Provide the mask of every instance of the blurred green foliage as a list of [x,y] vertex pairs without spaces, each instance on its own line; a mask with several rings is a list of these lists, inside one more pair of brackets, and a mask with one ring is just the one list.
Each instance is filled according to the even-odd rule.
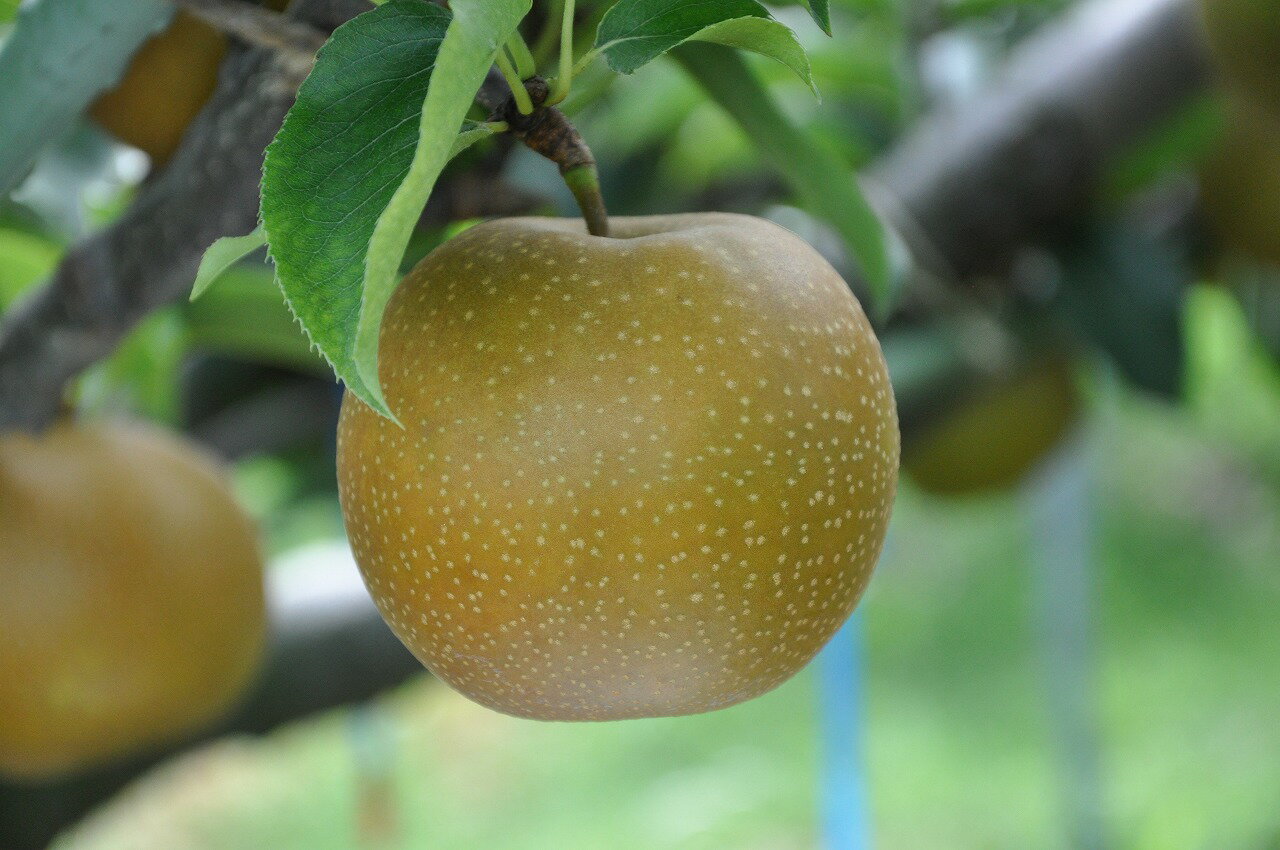
[[2,312],[25,291],[48,275],[56,265],[64,250],[63,246],[53,239],[19,229],[0,226],[0,312]]

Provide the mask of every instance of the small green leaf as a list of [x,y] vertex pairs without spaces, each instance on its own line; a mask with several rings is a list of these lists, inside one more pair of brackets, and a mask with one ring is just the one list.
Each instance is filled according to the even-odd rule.
[[172,305],[150,315],[135,327],[108,358],[95,364],[82,375],[74,387],[76,410],[94,417],[127,410],[148,418],[173,425],[179,421],[181,395],[178,388],[188,348],[184,324],[180,310]]
[[439,51],[422,110],[416,149],[409,171],[379,216],[366,251],[363,293],[354,342],[355,367],[377,410],[394,419],[383,398],[378,371],[378,344],[383,312],[399,281],[398,269],[415,225],[442,169],[447,164],[464,119],[498,51],[531,8],[532,0],[454,0],[450,5],[453,16]]
[[190,297],[192,301],[199,297],[233,265],[256,250],[266,245],[266,235],[261,225],[245,236],[220,238],[207,249],[200,263]]
[[826,35],[832,35],[832,30],[830,21],[829,0],[801,0],[809,11],[811,16]]
[[0,315],[15,300],[54,271],[64,251],[64,246],[58,242],[37,233],[0,227]]
[[183,312],[189,344],[195,349],[226,354],[237,358],[278,365],[319,375],[327,371],[327,366],[315,351],[280,296],[274,273],[268,264],[243,263],[234,267],[220,278],[219,284],[198,301],[187,306]]
[[676,46],[695,37],[708,28],[726,21],[748,17],[769,18],[768,9],[754,0],[633,0],[619,0],[603,17],[597,31],[595,50],[604,53],[611,68],[620,73],[629,74]]
[[672,54],[722,108],[738,122],[765,159],[786,178],[806,206],[836,228],[856,259],[881,314],[888,302],[893,277],[884,228],[862,193],[850,168],[787,118],[738,52],[718,45],[693,46],[685,44]]

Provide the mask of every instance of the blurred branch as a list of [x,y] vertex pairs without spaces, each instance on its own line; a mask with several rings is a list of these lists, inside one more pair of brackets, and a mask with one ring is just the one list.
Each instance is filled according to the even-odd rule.
[[20,11],[16,28],[0,49],[0,142],[0,196],[6,195],[24,179],[40,152],[67,131],[98,94],[118,81],[135,49],[164,23],[171,11],[162,0],[46,0]]
[[299,81],[306,77],[314,63],[315,55],[326,39],[326,33],[307,23],[242,0],[171,0],[175,5],[188,11],[216,28],[254,45],[277,50]]
[[994,86],[961,108],[927,117],[867,175],[868,188],[930,271],[948,278],[1003,271],[1019,248],[1071,225],[1091,200],[1098,178],[1110,159],[1170,118],[1210,81],[1209,64],[1195,0],[1087,0],[1019,46]]

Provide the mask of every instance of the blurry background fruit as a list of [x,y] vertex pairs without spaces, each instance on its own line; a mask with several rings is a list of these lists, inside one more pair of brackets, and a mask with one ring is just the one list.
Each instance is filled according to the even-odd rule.
[[97,123],[119,139],[146,152],[156,165],[163,165],[177,148],[189,124],[201,110],[216,86],[219,66],[227,47],[226,36],[188,13],[178,11],[170,26],[141,47],[118,85],[101,96],[92,106],[90,114]]
[[904,433],[902,465],[909,478],[925,491],[940,495],[962,495],[1016,486],[1067,434],[1081,407],[1071,364],[1065,357],[1037,364],[1015,376],[989,386],[937,420],[923,424],[913,433]]
[[[190,123],[202,109],[216,87],[219,67],[227,48],[227,36],[190,14],[179,10],[168,28],[146,42],[135,55],[125,74],[116,87],[100,96],[89,111],[93,119],[118,139],[146,152],[156,166],[163,165],[178,147]],[[282,12],[290,0],[266,0],[261,4]]]
[[265,624],[262,568],[255,529],[237,505],[221,474],[206,456],[160,431],[139,426],[61,424],[39,437],[11,434],[0,439],[0,638],[0,772],[21,777],[41,777],[74,770],[169,739],[199,726],[230,706],[254,674],[263,648]]
[[[1203,201],[1216,235],[1227,247],[1259,260],[1280,266],[1280,112],[1272,112],[1238,96],[1230,101],[1226,128],[1215,149],[1202,168],[1200,177]],[[1280,83],[1280,55],[1276,64],[1276,79]],[[1280,3],[1275,7],[1280,15]]]
[[1230,82],[1261,102],[1280,112],[1280,4],[1273,0],[1200,0],[1212,50],[1220,68]]

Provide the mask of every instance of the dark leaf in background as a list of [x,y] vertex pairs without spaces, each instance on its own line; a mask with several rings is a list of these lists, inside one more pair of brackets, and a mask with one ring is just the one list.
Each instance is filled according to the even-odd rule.
[[1096,224],[1064,258],[1063,280],[1058,305],[1080,334],[1107,354],[1124,377],[1136,387],[1172,400],[1182,394],[1186,355],[1182,316],[1186,288],[1194,278],[1185,246],[1169,236],[1156,235],[1127,221]]
[[1227,283],[1240,305],[1248,324],[1259,341],[1276,362],[1280,365],[1280,269],[1272,266],[1251,264],[1234,266],[1226,272]]

